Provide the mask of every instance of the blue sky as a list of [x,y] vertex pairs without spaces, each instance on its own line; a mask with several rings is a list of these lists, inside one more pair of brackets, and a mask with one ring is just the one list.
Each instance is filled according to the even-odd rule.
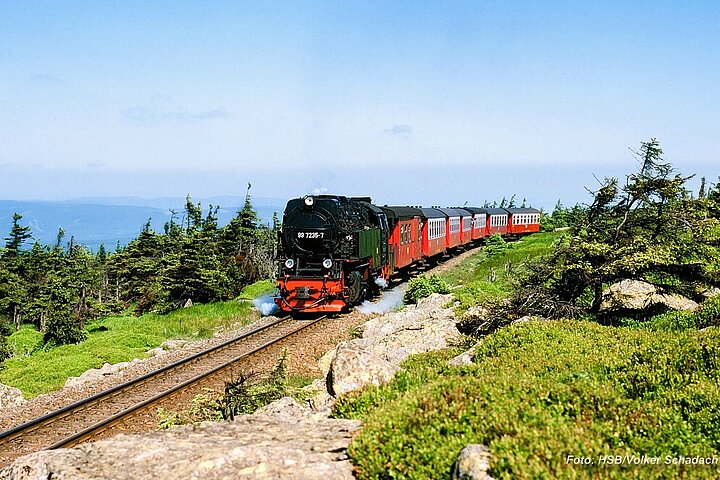
[[595,177],[627,174],[636,166],[628,149],[657,136],[667,158],[684,174],[697,173],[715,181],[720,173],[720,2],[319,2],[299,1],[277,2],[22,2],[0,1],[0,199],[56,199],[98,195],[179,196],[243,195],[248,180],[258,196],[286,198],[314,191],[371,195],[380,203],[477,204],[515,193],[540,206],[588,200],[584,187],[594,187]]

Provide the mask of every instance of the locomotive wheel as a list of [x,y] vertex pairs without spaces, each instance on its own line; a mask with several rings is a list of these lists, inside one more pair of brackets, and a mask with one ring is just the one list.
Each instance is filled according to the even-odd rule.
[[350,303],[358,303],[362,296],[362,279],[358,271],[353,271],[348,274],[347,281],[349,298],[348,299]]

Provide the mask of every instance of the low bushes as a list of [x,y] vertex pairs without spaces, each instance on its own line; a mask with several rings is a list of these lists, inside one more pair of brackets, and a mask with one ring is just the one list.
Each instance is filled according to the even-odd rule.
[[449,287],[443,279],[436,275],[426,276],[428,275],[422,275],[412,279],[408,283],[408,287],[404,297],[406,302],[415,303],[420,299],[427,297],[434,293],[446,294],[450,291]]
[[[653,332],[648,330],[606,327],[590,322],[550,321],[526,323],[505,328],[485,338],[478,348],[473,367],[449,368],[444,361],[455,351],[410,359],[393,383],[342,398],[335,407],[335,415],[362,418],[365,425],[348,449],[360,478],[447,478],[457,454],[467,443],[484,443],[493,453],[491,474],[497,478],[665,478],[689,475],[698,478],[714,478],[717,466],[694,465],[598,465],[600,455],[664,457],[720,456],[720,331]],[[567,461],[569,455],[593,458],[595,463],[581,466]]]

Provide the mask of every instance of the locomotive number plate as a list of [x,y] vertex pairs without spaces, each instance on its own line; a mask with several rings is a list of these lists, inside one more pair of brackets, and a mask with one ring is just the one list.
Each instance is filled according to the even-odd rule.
[[297,232],[297,238],[300,239],[323,239],[324,237],[324,232]]

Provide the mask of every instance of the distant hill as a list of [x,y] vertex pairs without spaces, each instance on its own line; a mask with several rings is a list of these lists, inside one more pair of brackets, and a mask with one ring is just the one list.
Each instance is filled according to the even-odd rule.
[[[75,242],[84,245],[93,250],[97,250],[102,243],[109,251],[114,249],[118,242],[123,246],[136,237],[148,220],[155,231],[163,232],[164,224],[170,220],[170,208],[178,213],[177,221],[182,221],[185,202],[185,198],[158,198],[148,199],[133,197],[96,197],[75,199],[66,201],[22,201],[0,200],[0,239],[8,237],[12,224],[12,215],[19,212],[23,217],[21,224],[31,226],[33,238],[43,244],[54,244],[60,227],[66,231],[65,243],[74,235]],[[227,224],[244,205],[244,197],[225,196],[202,199],[192,199],[194,203],[201,202],[205,214],[209,205],[219,205],[218,217],[220,226]],[[281,216],[286,200],[265,198],[252,198],[253,206],[264,224],[270,224],[274,212]]]

